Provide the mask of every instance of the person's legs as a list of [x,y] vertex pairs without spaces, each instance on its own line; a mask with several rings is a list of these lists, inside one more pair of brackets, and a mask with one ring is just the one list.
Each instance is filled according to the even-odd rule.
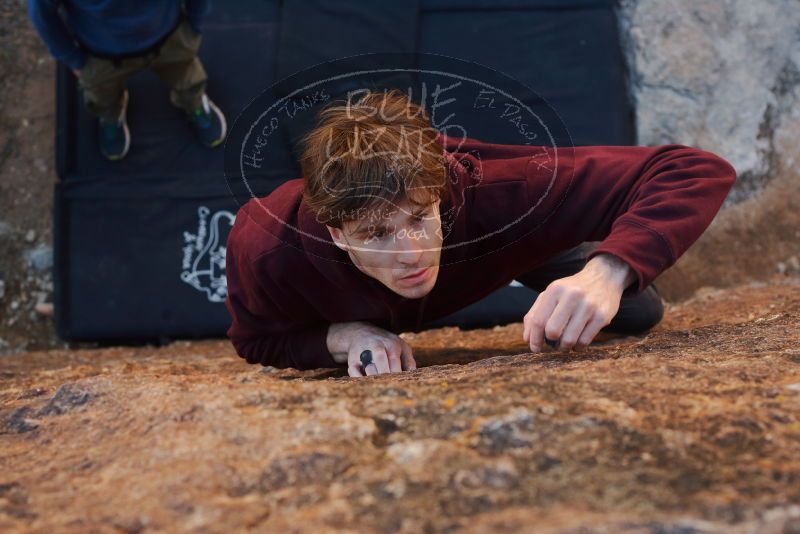
[[172,104],[184,111],[191,123],[199,140],[208,147],[215,147],[222,143],[225,137],[227,128],[224,114],[205,94],[207,76],[202,64],[197,55],[202,40],[201,36],[195,33],[188,21],[184,19],[162,45],[151,66],[158,76],[171,87],[170,97]]
[[125,86],[126,79],[145,65],[141,60],[132,59],[115,62],[111,60],[90,55],[79,76],[78,83],[82,90],[85,106],[88,112],[99,119],[98,132],[98,142],[100,150],[107,159],[117,160],[125,156],[130,146],[130,134],[126,119],[126,112],[128,95]]
[[201,36],[194,32],[185,18],[164,42],[161,46],[159,52],[152,61],[151,67],[158,76],[171,88],[170,97],[172,104],[189,114],[202,107],[202,97],[205,92],[207,77],[204,68],[197,55],[202,40]]
[[[654,284],[652,283],[638,295],[621,298],[618,312],[609,324],[600,331],[604,332],[634,334],[643,332],[655,326],[663,317],[663,302]],[[585,242],[578,246],[558,254],[532,271],[516,277],[517,281],[537,292],[542,292],[552,281],[578,273],[585,266],[587,255],[598,246],[600,242]]]
[[130,73],[125,70],[114,65],[113,61],[93,56],[89,56],[85,65],[81,71],[78,83],[82,90],[84,103],[87,111],[98,118],[111,122],[119,119],[123,111],[123,99],[125,87],[125,82]]

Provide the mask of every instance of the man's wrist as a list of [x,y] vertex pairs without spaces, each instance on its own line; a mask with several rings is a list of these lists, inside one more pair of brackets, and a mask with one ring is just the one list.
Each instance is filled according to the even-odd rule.
[[608,253],[600,253],[589,260],[586,265],[586,268],[599,271],[613,284],[622,292],[636,280],[637,276],[634,270],[624,261],[618,257]]

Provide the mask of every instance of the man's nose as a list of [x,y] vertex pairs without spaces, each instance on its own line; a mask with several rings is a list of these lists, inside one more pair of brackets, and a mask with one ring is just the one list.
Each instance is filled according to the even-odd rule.
[[417,265],[423,253],[425,246],[423,240],[417,239],[408,235],[400,235],[397,240],[398,244],[397,249],[397,259],[399,263],[410,265]]

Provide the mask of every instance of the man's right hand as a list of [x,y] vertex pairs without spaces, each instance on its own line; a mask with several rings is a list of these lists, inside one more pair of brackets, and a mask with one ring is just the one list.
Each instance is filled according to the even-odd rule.
[[[348,374],[353,377],[411,370],[416,369],[416,363],[413,357],[410,345],[397,335],[365,322],[348,322],[330,324],[327,337],[327,345],[335,361],[348,364]],[[374,365],[368,365],[365,370],[361,365],[360,355],[365,350],[371,350]]]

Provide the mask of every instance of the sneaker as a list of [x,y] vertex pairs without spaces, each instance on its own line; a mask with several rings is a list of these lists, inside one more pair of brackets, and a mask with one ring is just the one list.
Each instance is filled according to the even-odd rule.
[[202,107],[198,108],[188,115],[197,136],[201,143],[210,148],[216,147],[224,141],[226,134],[226,120],[224,115],[216,105],[208,98],[206,94],[202,95]]
[[108,121],[102,118],[99,120],[98,135],[98,143],[101,153],[108,159],[113,161],[123,158],[128,152],[131,140],[130,133],[126,119],[126,114],[128,102],[128,92],[126,89],[123,95],[123,104],[119,118],[115,121]]

